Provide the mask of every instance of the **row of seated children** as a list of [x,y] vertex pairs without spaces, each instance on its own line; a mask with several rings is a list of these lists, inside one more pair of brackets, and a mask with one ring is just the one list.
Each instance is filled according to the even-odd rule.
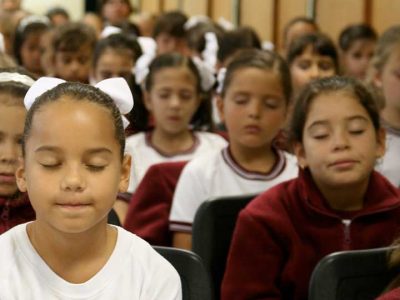
[[[369,102],[374,102],[372,103],[376,104],[373,98],[362,86],[357,86],[357,82],[347,82],[346,80],[342,79],[336,79],[337,81],[332,80],[332,82],[328,84],[329,83],[324,83],[328,85],[324,91],[324,86],[322,86],[320,93],[325,94],[323,93],[330,94],[331,91],[334,94],[333,92],[337,92],[339,95],[335,94],[335,97],[331,97],[335,99],[340,99],[342,95],[340,94],[342,93],[347,94],[345,93],[349,92],[350,87],[354,86],[354,89],[358,91],[356,92],[358,93],[362,93],[359,95],[355,94],[350,96],[351,100],[362,98],[369,97]],[[340,221],[342,217],[345,221],[347,221],[343,223],[348,225],[344,225],[340,225],[340,227],[342,226],[346,226],[343,228],[345,228],[344,232],[348,232],[347,233],[352,235],[349,230],[350,230],[349,224],[351,219],[356,217],[361,219],[365,216],[362,215],[366,212],[361,210],[365,207],[365,210],[371,209],[372,210],[367,213],[367,216],[370,212],[372,216],[374,214],[373,213],[377,211],[375,206],[371,208],[366,206],[364,207],[363,204],[365,203],[358,203],[359,207],[358,208],[350,207],[350,209],[347,207],[338,208],[336,209],[334,201],[330,204],[329,199],[328,200],[329,203],[325,203],[324,205],[333,211],[336,212],[339,217],[335,218]],[[381,241],[380,239],[373,241],[361,241],[359,242],[365,246],[358,246],[354,245],[355,248],[360,247],[368,248],[369,247],[376,247],[390,244],[396,234],[397,228],[398,227],[393,224],[393,220],[392,218],[389,222],[388,220],[389,226],[386,222],[386,224],[381,224],[384,228],[388,227],[392,227],[390,231],[387,231],[388,235],[384,237],[382,237]],[[196,168],[192,167],[197,171],[192,174],[186,177],[189,178],[195,176],[197,180],[189,181],[185,183],[191,182],[188,184],[183,185],[182,190],[190,190],[191,187],[195,188],[197,184],[201,185],[203,181],[208,181],[213,182],[212,179],[210,181],[208,178],[202,177],[200,176],[207,176],[205,175],[200,175],[202,174],[206,174],[209,169],[211,168]],[[374,113],[374,117],[372,116],[369,117],[369,121],[374,120],[374,124],[377,134],[377,138],[379,136],[377,149],[379,156],[383,155],[382,149],[384,148],[384,139],[377,133],[382,132],[382,130],[378,130],[379,126],[377,125],[379,122],[379,116],[377,116],[378,109],[377,107],[373,107]],[[353,247],[352,245],[348,245],[344,243],[345,246],[341,248],[342,247],[334,248],[338,246],[339,245],[329,245],[333,247],[333,249],[328,249],[326,253],[323,252],[323,251],[313,258],[313,262],[310,264],[310,268],[309,273],[312,269],[318,260],[320,258],[325,254],[329,253],[333,251],[343,249],[348,249],[345,247],[349,247],[349,248]],[[394,205],[390,208],[389,206],[387,211],[391,211],[389,210],[392,209],[396,211],[397,204],[396,203],[397,192],[395,191],[393,187],[391,187],[389,183],[384,180],[377,185],[381,184],[390,186],[390,193],[394,194],[392,195],[388,195],[388,197],[393,197],[389,200],[394,201],[392,204]],[[300,298],[298,299],[302,299],[306,293],[308,277],[306,277],[305,282],[306,283],[302,285],[300,289],[301,291],[299,295],[303,294],[303,296],[299,296]],[[185,171],[191,169],[189,166],[197,165],[196,164],[197,161],[201,161],[201,158],[198,158],[189,163],[182,173],[185,174]],[[176,225],[180,225],[182,231],[183,226],[182,225],[190,224],[192,220],[187,221],[187,220],[182,222],[187,224],[183,224],[178,222],[174,222],[171,224],[175,223]],[[191,199],[196,199],[195,195],[194,197],[186,198],[188,197],[182,197],[183,201],[190,202]],[[341,213],[336,211],[336,210],[341,211],[341,210],[345,211],[349,210],[351,211],[355,210],[357,211],[353,213],[355,214],[350,213],[346,214],[346,212],[342,212],[342,215]],[[368,163],[370,168],[374,167],[374,165],[376,157],[374,155],[373,157],[373,162]],[[232,274],[242,274],[242,272],[237,272],[236,268],[236,264],[235,267],[232,272],[234,273]],[[375,229],[372,230],[380,230],[379,225],[375,225],[371,227]],[[371,194],[371,197],[378,197],[382,191],[382,188],[377,189],[379,190],[378,195],[372,196]],[[239,260],[242,255],[243,251],[239,251],[237,255]],[[196,204],[191,207],[188,209],[192,209],[195,211],[196,207],[198,207],[198,204]],[[227,299],[231,299],[232,295],[237,295],[236,292],[238,291],[234,291]],[[183,207],[179,207],[180,203],[176,204],[176,210],[178,210],[182,208]],[[252,277],[252,279],[249,283],[250,287],[255,282]],[[345,129],[351,132],[347,127],[351,128],[351,124],[345,126]],[[379,203],[377,208],[382,208],[383,203]],[[205,162],[203,159],[201,166],[206,166]],[[345,169],[345,172],[348,167],[351,169],[353,167],[346,166],[342,169]],[[361,198],[363,201],[363,196],[365,193],[365,189],[362,193]],[[307,109],[303,107],[301,111],[307,112]],[[350,204],[352,203],[344,201],[344,204],[352,205]],[[310,102],[315,98],[319,98],[317,96],[313,96]],[[247,236],[250,234],[247,232],[242,235]],[[355,242],[353,243],[357,244],[357,238],[359,237],[355,237]],[[184,179],[183,174],[180,180],[181,181],[185,180]],[[238,279],[239,281],[243,278],[239,275]],[[232,286],[238,286],[236,281]],[[366,173],[371,172],[369,171],[372,171],[367,168]],[[322,193],[324,197],[328,198],[323,192]],[[241,245],[244,244],[242,240],[239,244]],[[234,66],[234,60],[230,63]],[[358,132],[353,134],[359,134],[359,130],[355,130]],[[322,188],[317,184],[318,188],[321,190]],[[362,92],[359,92],[360,89],[364,89]],[[238,265],[242,264],[240,260],[239,261]],[[279,270],[276,274],[281,274]],[[262,286],[266,287],[265,282]],[[353,111],[353,109],[348,109],[349,111]],[[280,226],[277,226],[278,230],[280,229]],[[350,165],[353,163],[346,162]],[[205,186],[209,187],[209,185],[205,184]],[[179,193],[175,193],[175,197],[177,197],[176,195]],[[193,211],[189,214],[193,215]],[[288,293],[292,293],[292,291],[288,291]],[[348,149],[348,146],[345,146],[346,149]],[[333,199],[335,199],[335,196],[332,196]],[[202,199],[203,200],[207,199],[207,197]],[[294,284],[291,281],[290,285]],[[303,142],[300,140],[298,140],[298,142]],[[174,208],[175,203],[174,201],[173,206]],[[185,244],[187,248],[187,241]],[[248,249],[246,249],[246,251],[251,251]],[[262,294],[261,290],[261,294],[257,294],[258,296]],[[292,297],[290,296],[287,298],[289,299]],[[331,128],[328,125],[327,128]],[[371,202],[375,202],[372,199]],[[263,213],[266,210],[262,210]],[[261,236],[256,234],[255,236]],[[252,268],[254,265],[252,264],[251,264]],[[292,280],[289,277],[289,281]],[[372,105],[371,103],[367,105]],[[368,246],[368,243],[372,243],[370,244]],[[256,263],[255,265],[256,265],[260,265]],[[385,35],[382,37],[385,38]],[[357,226],[355,225],[350,225],[353,226]],[[390,34],[390,30],[388,31]],[[178,182],[178,186],[179,188],[179,184]],[[174,213],[174,209],[173,207],[173,211]],[[353,229],[351,229],[352,233]],[[282,253],[280,252],[278,251],[278,253]],[[333,85],[330,87],[328,86]],[[345,92],[342,91],[343,89]],[[379,42],[382,43],[382,41]],[[369,178],[368,175],[367,178]],[[280,225],[282,225],[281,222]],[[232,146],[231,144],[230,147]],[[365,186],[365,181],[364,184]],[[385,189],[384,187],[383,190]],[[259,264],[262,265],[264,264]]]

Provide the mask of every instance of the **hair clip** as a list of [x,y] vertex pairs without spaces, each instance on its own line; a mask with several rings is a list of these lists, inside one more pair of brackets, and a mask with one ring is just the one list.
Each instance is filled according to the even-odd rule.
[[210,67],[214,70],[216,65],[217,59],[217,54],[219,47],[218,40],[216,35],[215,32],[206,32],[204,36],[205,42],[205,47],[201,54],[204,62]]
[[200,75],[201,79],[201,87],[203,91],[208,91],[214,86],[215,82],[214,70],[198,57],[192,57],[193,62],[196,66]]
[[[130,112],[134,104],[134,100],[130,88],[125,79],[118,77],[120,78],[111,78],[102,80],[94,86],[110,96],[120,111],[125,130],[129,124],[129,122],[124,115]],[[25,107],[29,110],[32,105],[39,96],[50,90],[54,88],[60,84],[65,82],[67,82],[61,79],[52,77],[41,77],[30,88],[25,96],[24,101]]]
[[17,30],[21,32],[24,31],[27,26],[34,23],[38,23],[50,26],[50,21],[47,17],[43,16],[35,15],[29,15],[21,20],[17,28]]
[[17,82],[25,85],[30,87],[31,86],[35,83],[35,80],[32,78],[26,75],[14,72],[0,72],[0,82],[8,82],[12,81],[13,82]]
[[217,75],[217,80],[218,84],[216,90],[217,93],[220,94],[221,94],[223,89],[226,73],[227,69],[225,68],[220,68]]

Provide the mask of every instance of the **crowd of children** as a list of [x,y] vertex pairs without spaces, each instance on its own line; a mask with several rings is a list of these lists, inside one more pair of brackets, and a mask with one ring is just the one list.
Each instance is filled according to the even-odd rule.
[[[311,18],[296,17],[284,27],[282,49],[266,49],[256,32],[250,27],[229,28],[226,23],[217,23],[206,17],[189,18],[180,11],[167,12],[157,17],[145,15],[133,22],[130,18],[133,8],[129,0],[102,0],[98,12],[85,15],[80,22],[72,22],[65,9],[51,8],[44,17],[31,15],[20,8],[20,1],[0,1],[0,250],[0,298],[67,299],[113,299],[117,293],[121,299],[182,299],[181,283],[177,271],[148,244],[191,249],[191,231],[197,209],[206,201],[224,196],[257,195],[239,215],[233,236],[221,290],[221,299],[307,299],[310,274],[320,259],[335,251],[390,246],[400,234],[400,140],[400,26],[393,26],[379,36],[368,24],[355,24],[345,27],[335,43]],[[107,216],[114,209],[123,227],[107,224]]]

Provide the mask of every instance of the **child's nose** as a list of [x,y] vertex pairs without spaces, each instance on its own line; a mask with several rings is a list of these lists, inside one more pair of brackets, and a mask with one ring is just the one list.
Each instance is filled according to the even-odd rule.
[[0,158],[1,162],[13,163],[17,161],[19,152],[18,151],[18,146],[21,146],[16,144],[11,141],[4,141],[4,142],[0,144]]
[[61,186],[62,190],[67,191],[72,191],[77,192],[82,191],[85,189],[85,185],[84,178],[82,172],[79,167],[75,166],[66,166],[65,168],[65,172],[62,179],[61,184]]
[[259,118],[259,117],[261,113],[261,108],[260,101],[256,101],[252,100],[254,101],[250,101],[249,106],[249,111],[248,109],[249,115],[250,117],[255,118]]
[[320,67],[319,69],[318,65],[314,64],[311,68],[309,74],[311,79],[316,79],[320,77]]
[[334,133],[333,138],[333,144],[334,150],[341,150],[349,148],[349,138],[347,133],[343,130]]

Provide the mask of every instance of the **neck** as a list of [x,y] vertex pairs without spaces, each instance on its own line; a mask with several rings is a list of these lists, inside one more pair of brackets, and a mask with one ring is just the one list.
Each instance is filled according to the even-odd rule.
[[400,128],[400,111],[393,108],[387,107],[386,107],[381,111],[381,115],[382,119],[392,127],[396,128]]
[[81,283],[85,282],[95,275],[105,264],[112,253],[116,244],[117,234],[115,229],[106,225],[106,218],[105,221],[83,233],[62,233],[57,229],[37,220],[28,225],[27,231],[30,240],[33,246],[45,262],[54,272],[67,281],[74,283]]
[[250,148],[242,147],[231,143],[229,147],[232,155],[236,162],[245,169],[250,171],[257,172],[266,173],[270,172],[274,165],[277,159],[276,153],[272,149],[271,145],[266,146],[268,147]]
[[158,129],[154,129],[151,138],[152,143],[156,148],[169,155],[173,155],[189,150],[193,146],[194,142],[194,138],[190,131],[186,130],[180,133],[174,134],[170,134],[164,131]]
[[354,211],[362,209],[364,204],[364,198],[367,190],[368,184],[368,179],[363,182],[358,184],[343,186],[345,187],[331,187],[323,186],[317,183],[319,189],[331,208],[335,210],[342,211]]

